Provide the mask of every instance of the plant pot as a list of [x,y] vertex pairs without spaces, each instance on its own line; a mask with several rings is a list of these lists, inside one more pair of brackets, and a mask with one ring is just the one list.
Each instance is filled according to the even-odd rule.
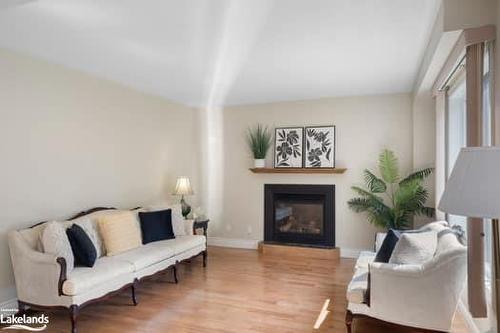
[[257,168],[264,168],[265,166],[265,159],[254,159],[254,167]]

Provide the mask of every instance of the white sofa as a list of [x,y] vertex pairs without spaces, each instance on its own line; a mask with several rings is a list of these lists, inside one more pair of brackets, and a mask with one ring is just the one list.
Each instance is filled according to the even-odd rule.
[[[195,235],[192,221],[186,221],[186,236],[178,236],[174,239],[153,242],[115,256],[109,257],[104,256],[98,259],[92,268],[84,267],[76,267],[70,272],[66,272],[66,263],[64,259],[40,251],[40,237],[46,223],[37,225],[31,228],[10,232],[8,238],[17,291],[19,310],[23,311],[28,307],[43,310],[54,308],[69,308],[72,325],[72,332],[76,332],[76,320],[80,309],[85,305],[102,299],[126,288],[131,288],[133,303],[137,305],[135,290],[137,283],[143,278],[154,275],[169,268],[173,268],[175,282],[177,283],[176,265],[181,262],[203,254],[203,265],[206,266],[207,249],[205,236]],[[110,208],[96,208],[83,212],[63,224],[77,223],[81,219],[95,219],[106,214],[116,213],[117,210]]]
[[[357,317],[370,317],[389,323],[426,330],[449,332],[465,282],[466,272],[467,250],[457,238],[456,234],[449,228],[447,222],[442,221],[428,224],[421,230],[436,230],[438,239],[437,250],[431,260],[421,265],[399,265],[383,263],[373,263],[376,252],[362,252],[356,263],[354,275],[348,287],[347,294],[348,305],[346,316],[347,331],[350,333],[353,319]],[[377,237],[375,250],[378,251],[385,235],[380,233]]]

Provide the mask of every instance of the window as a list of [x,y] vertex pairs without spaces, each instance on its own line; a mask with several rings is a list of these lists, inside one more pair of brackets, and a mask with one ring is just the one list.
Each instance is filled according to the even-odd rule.
[[[447,87],[446,102],[446,163],[445,170],[447,179],[451,173],[461,148],[466,146],[467,142],[467,122],[466,99],[465,57],[450,78]],[[492,43],[486,43],[484,51],[483,74],[483,93],[482,100],[483,104],[482,113],[482,146],[492,146],[492,68]],[[487,300],[491,305],[492,297],[491,289],[492,275],[492,229],[490,220],[484,220],[485,246],[484,252],[485,256],[484,271]],[[467,218],[465,217],[447,214],[447,220],[452,225],[459,225],[465,230],[467,230]]]
[[[492,95],[493,94],[492,87],[492,74],[491,70],[493,69],[492,62],[493,55],[492,50],[492,43],[486,43],[485,46],[483,72],[483,93],[482,126],[482,140],[483,146],[491,146],[492,144]],[[485,274],[486,294],[489,302],[491,302],[492,290],[491,281],[492,283],[492,270],[493,266],[492,255],[492,225],[491,220],[485,218],[484,225],[485,240],[484,244],[485,248],[484,250],[485,258]]]
[[[466,85],[464,64],[465,60],[459,66],[457,70],[454,74],[451,83],[447,92],[446,129],[446,179],[450,176],[461,148],[466,146],[466,128]],[[448,222],[453,225],[460,225],[465,231],[467,224],[467,218],[448,214],[447,217]]]

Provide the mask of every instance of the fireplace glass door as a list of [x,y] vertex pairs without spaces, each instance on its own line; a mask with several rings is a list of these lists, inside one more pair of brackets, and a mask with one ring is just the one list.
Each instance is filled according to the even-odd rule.
[[275,219],[274,227],[276,233],[293,233],[315,235],[322,235],[324,231],[323,229],[324,223],[324,196],[317,196],[311,195],[307,196],[294,194],[277,194],[274,201]]
[[326,247],[331,248],[335,247],[335,185],[285,184],[265,184],[264,190],[265,194],[264,206],[264,241],[282,244],[290,244],[317,247]]

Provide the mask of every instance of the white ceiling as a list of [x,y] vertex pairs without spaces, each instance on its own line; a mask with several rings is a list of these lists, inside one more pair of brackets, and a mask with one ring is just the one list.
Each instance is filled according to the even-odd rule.
[[191,0],[4,0],[0,8],[0,46],[34,55],[151,93],[190,105],[214,107],[231,104],[243,104],[337,96],[408,92],[412,89],[436,13],[438,0]]

